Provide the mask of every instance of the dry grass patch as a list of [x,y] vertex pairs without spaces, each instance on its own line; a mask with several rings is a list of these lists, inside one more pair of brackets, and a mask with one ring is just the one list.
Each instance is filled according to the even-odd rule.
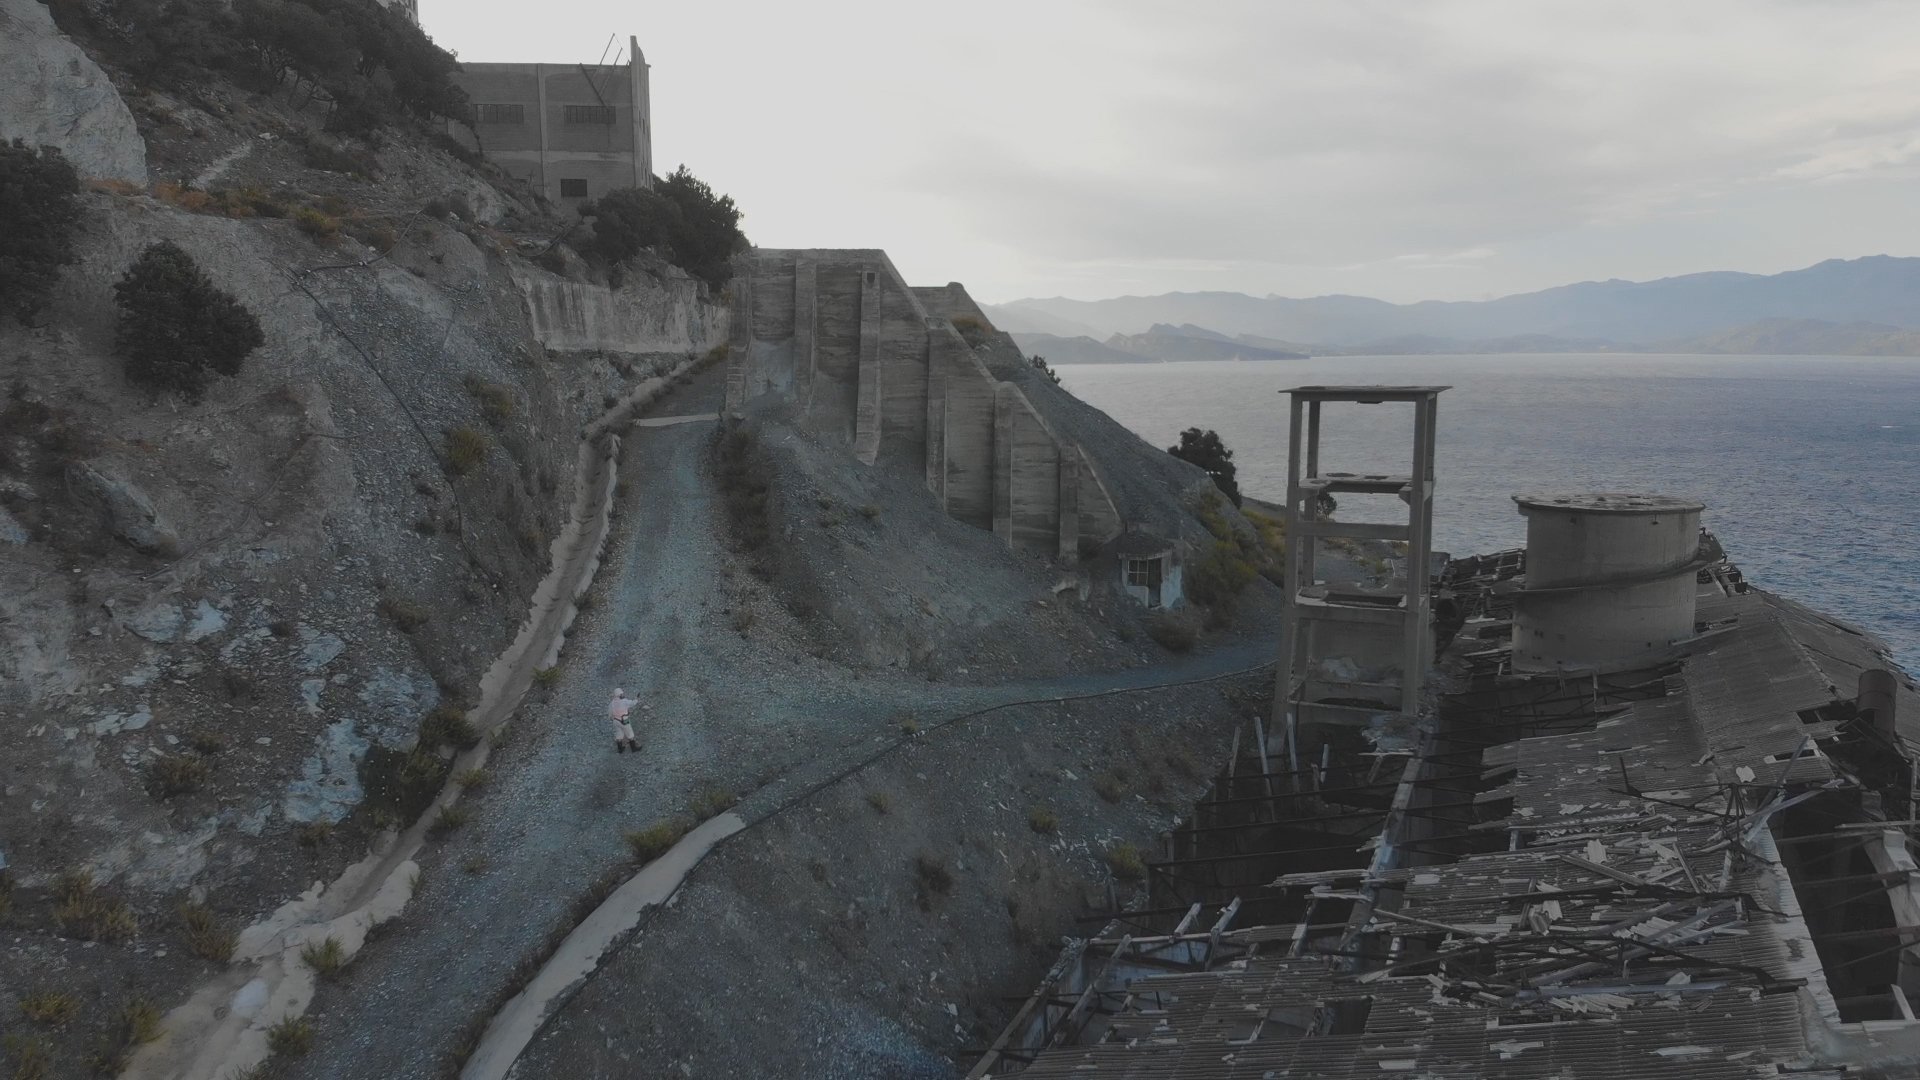
[[923,851],[914,858],[914,876],[918,903],[922,910],[930,910],[936,897],[946,895],[953,887],[954,879],[944,860]]
[[1058,830],[1059,821],[1058,816],[1049,808],[1036,806],[1029,809],[1028,816],[1028,822],[1031,830],[1036,833],[1045,835],[1054,833]]
[[163,1033],[162,1014],[158,1008],[144,999],[134,999],[123,1010],[121,1017],[125,1046],[136,1047],[156,1041]]
[[469,808],[456,804],[442,806],[428,827],[428,836],[439,837],[448,834],[470,822],[472,818],[472,812]]
[[237,944],[238,932],[224,926],[212,910],[204,905],[189,902],[181,904],[177,911],[182,933],[191,951],[206,960],[223,965],[229,963]]
[[548,667],[536,669],[533,674],[533,684],[543,689],[550,689],[557,685],[561,676],[561,668],[556,665]]
[[1138,880],[1145,875],[1145,862],[1137,847],[1128,843],[1120,843],[1112,846],[1106,850],[1104,857],[1107,864],[1117,878],[1130,881]]
[[419,605],[398,597],[387,596],[382,598],[375,609],[393,622],[396,627],[404,633],[411,633],[427,625],[431,619],[431,613],[425,608]]
[[445,449],[448,470],[455,475],[465,475],[484,462],[491,450],[491,441],[483,432],[468,426],[460,426],[448,430],[445,434]]
[[866,796],[866,801],[870,807],[880,814],[884,815],[890,812],[891,806],[890,796],[884,791],[871,791]]
[[463,379],[463,386],[479,406],[483,419],[491,426],[497,429],[505,425],[516,413],[516,403],[511,389],[503,384],[488,381],[470,373]]
[[99,890],[86,870],[62,874],[55,886],[56,905],[54,915],[61,933],[71,938],[116,944],[130,939],[138,932],[138,920],[126,903]]
[[417,745],[428,748],[446,746],[461,750],[469,749],[480,742],[480,734],[467,718],[465,711],[456,705],[443,705],[434,709],[421,723]]
[[678,818],[656,823],[644,829],[632,830],[625,833],[625,838],[636,859],[643,864],[658,858],[672,848],[689,830],[688,824]]
[[0,1044],[14,1063],[13,1080],[49,1080],[53,1076],[51,1063],[52,1057],[50,1044],[43,1038],[8,1034]]
[[288,1017],[273,1025],[268,1032],[268,1046],[275,1055],[296,1057],[306,1055],[312,1049],[315,1033],[311,1021],[304,1017]]
[[483,768],[469,768],[456,775],[455,780],[463,790],[477,790],[487,785],[491,778],[489,771]]
[[159,797],[164,799],[197,792],[204,786],[211,773],[210,765],[202,758],[183,754],[165,754],[154,760],[149,767],[149,788]]
[[19,998],[19,1007],[26,1018],[35,1023],[51,1026],[63,1024],[77,1014],[80,1002],[73,994],[51,989],[42,989],[25,994]]
[[300,955],[303,963],[320,975],[329,976],[336,974],[346,966],[349,958],[341,941],[335,937],[329,936],[319,942],[311,942],[304,946]]
[[1123,799],[1131,792],[1126,771],[1118,767],[1113,767],[1102,772],[1092,781],[1095,790],[1103,800],[1112,803]]

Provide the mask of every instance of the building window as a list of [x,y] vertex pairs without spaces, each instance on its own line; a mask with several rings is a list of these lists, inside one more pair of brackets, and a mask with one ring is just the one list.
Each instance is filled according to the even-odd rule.
[[611,125],[615,122],[614,107],[601,105],[592,106],[584,105],[565,105],[564,110],[564,121],[568,124],[588,124]]
[[1145,588],[1149,586],[1150,572],[1154,560],[1128,558],[1126,571],[1128,586],[1132,587]]
[[520,104],[472,104],[470,108],[470,116],[473,122],[483,124],[503,124],[520,125],[525,123],[525,106]]
[[584,198],[588,196],[588,182],[583,179],[562,179],[559,184],[561,198]]

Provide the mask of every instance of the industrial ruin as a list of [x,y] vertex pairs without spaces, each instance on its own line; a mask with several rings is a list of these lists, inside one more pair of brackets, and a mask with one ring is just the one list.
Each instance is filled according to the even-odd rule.
[[[1243,731],[1207,794],[1148,864],[1143,902],[1098,916],[977,1061],[969,1076],[1250,1078],[1375,1076],[1779,1078],[1882,1075],[1881,1065],[1920,1060],[1912,995],[1920,990],[1920,899],[1914,892],[1914,743],[1903,733],[1920,715],[1920,689],[1861,631],[1750,586],[1700,521],[1702,504],[1668,496],[1611,493],[1515,496],[1527,524],[1526,548],[1426,565],[1436,387],[1305,387],[1295,390],[1288,498],[1287,605],[1274,712]],[[1323,472],[1318,452],[1321,403],[1410,404],[1419,412],[1411,472],[1403,477]],[[1397,589],[1364,590],[1316,578],[1315,547],[1341,534],[1406,540]],[[1317,495],[1332,490],[1397,494],[1409,523],[1363,526],[1325,519]]]

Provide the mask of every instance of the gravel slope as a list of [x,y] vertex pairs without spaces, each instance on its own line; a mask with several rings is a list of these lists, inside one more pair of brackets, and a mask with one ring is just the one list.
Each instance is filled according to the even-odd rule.
[[[1011,702],[1098,692],[1237,671],[1268,659],[1264,640],[1221,648],[1162,667],[985,686],[955,686],[902,675],[862,677],[814,657],[769,654],[729,627],[718,586],[727,557],[722,517],[708,472],[712,423],[636,428],[629,437],[621,476],[631,480],[594,602],[574,630],[557,685],[525,707],[468,824],[425,857],[422,888],[404,917],[315,1000],[315,1050],[285,1074],[319,1078],[426,1076],[442,1069],[476,1017],[488,1011],[519,960],[539,944],[598,878],[630,861],[622,833],[680,813],[706,785],[746,794],[738,811],[751,821],[901,738],[895,718],[911,707],[929,727],[944,717]],[[616,756],[603,715],[605,697],[618,684],[652,707],[639,724],[644,752]],[[720,373],[716,368],[648,410],[656,416],[712,412],[720,405]]]

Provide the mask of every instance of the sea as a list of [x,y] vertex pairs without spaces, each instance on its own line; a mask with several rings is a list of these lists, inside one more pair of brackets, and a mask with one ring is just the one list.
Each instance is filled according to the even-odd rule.
[[[1189,426],[1215,430],[1233,452],[1242,491],[1259,499],[1284,500],[1288,441],[1287,387],[1324,384],[1446,385],[1439,398],[1434,548],[1458,556],[1524,546],[1525,526],[1510,497],[1519,492],[1628,491],[1692,496],[1706,505],[1703,521],[1753,583],[1866,629],[1888,643],[1906,670],[1920,675],[1920,358],[1600,354],[1320,357],[1297,361],[1060,365],[1063,386],[1157,446],[1171,446]],[[1322,425],[1322,471],[1406,473],[1411,449],[1410,406],[1328,406]]]

